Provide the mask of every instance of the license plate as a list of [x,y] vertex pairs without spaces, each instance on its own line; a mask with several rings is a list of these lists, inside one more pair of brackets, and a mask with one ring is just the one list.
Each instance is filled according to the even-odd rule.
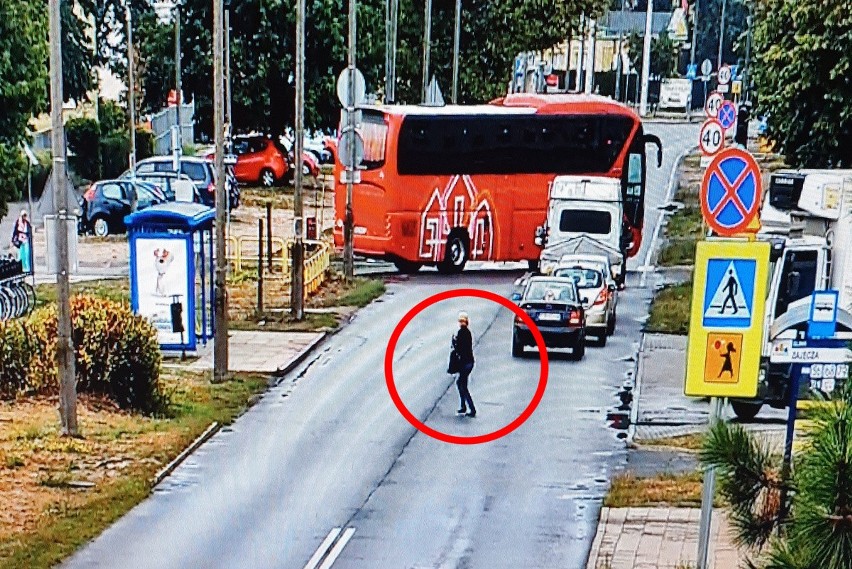
[[538,315],[538,319],[541,321],[560,321],[562,316],[558,313],[543,313]]

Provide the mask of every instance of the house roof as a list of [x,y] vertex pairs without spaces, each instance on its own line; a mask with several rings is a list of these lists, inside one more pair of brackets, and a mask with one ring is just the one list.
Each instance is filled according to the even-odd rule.
[[[618,11],[608,11],[603,20],[599,23],[600,27],[605,28],[609,35],[617,35],[621,30],[626,36],[634,32],[644,37],[646,18],[646,12]],[[652,17],[652,35],[658,35],[667,28],[672,16],[671,12],[653,12]]]

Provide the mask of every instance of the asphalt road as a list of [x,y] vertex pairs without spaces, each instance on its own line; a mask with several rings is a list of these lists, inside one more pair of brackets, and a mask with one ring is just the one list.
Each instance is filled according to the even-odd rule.
[[[389,284],[387,296],[359,312],[354,322],[328,340],[320,352],[287,377],[247,413],[200,448],[143,502],[64,564],[69,567],[343,569],[348,568],[583,568],[595,531],[601,501],[611,475],[625,465],[625,448],[607,419],[610,411],[620,404],[618,392],[631,379],[650,292],[637,286],[638,275],[632,274],[620,298],[618,329],[605,348],[589,348],[582,362],[568,361],[564,354],[551,353],[547,390],[537,410],[524,425],[500,440],[480,445],[448,445],[419,432],[403,418],[388,396],[382,365],[390,333],[406,312],[428,295],[455,287],[475,287],[507,296],[518,271],[478,270],[453,279],[430,272]],[[464,437],[491,432],[511,422],[528,405],[538,381],[541,361],[533,351],[524,359],[510,357],[511,313],[493,302],[470,298],[445,301],[420,313],[403,332],[392,360],[396,385],[407,408],[431,428]],[[445,372],[450,340],[460,308],[470,313],[477,361],[470,385],[479,413],[475,420],[455,415],[458,400],[452,380]],[[648,212],[656,212],[666,188],[649,191]],[[680,152],[667,145],[667,160]]]

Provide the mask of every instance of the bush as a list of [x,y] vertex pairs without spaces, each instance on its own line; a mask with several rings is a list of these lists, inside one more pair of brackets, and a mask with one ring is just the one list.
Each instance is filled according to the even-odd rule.
[[100,180],[101,170],[100,147],[100,128],[98,123],[95,119],[87,118],[71,118],[65,125],[69,155],[69,164],[77,175],[88,180]]
[[[143,317],[133,314],[128,305],[89,296],[76,296],[71,301],[72,325],[72,337],[75,350],[77,392],[104,395],[112,399],[121,407],[151,413],[162,410],[165,402],[159,383],[160,353],[155,329]],[[56,350],[57,318],[55,305],[37,310],[29,319],[15,323],[7,323],[0,326],[0,394],[7,398],[21,393],[56,394],[58,390],[56,366]]]

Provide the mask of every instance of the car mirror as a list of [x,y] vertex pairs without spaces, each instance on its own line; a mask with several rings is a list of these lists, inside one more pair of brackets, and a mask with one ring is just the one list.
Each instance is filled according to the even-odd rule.
[[516,301],[521,299],[521,294],[519,293],[513,293],[511,296],[511,300]]
[[607,287],[607,288],[610,292],[614,292],[616,289],[615,285],[613,284],[609,284]]

